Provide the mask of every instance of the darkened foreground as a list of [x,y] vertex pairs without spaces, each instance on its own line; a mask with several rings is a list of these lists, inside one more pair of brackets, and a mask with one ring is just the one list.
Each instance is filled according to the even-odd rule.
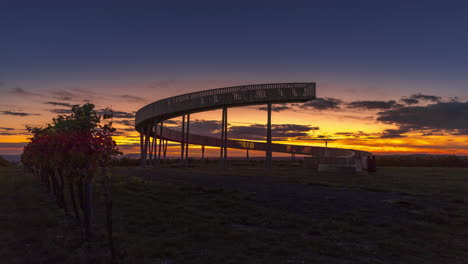
[[[214,169],[162,169],[118,168],[113,170],[113,190],[115,210],[114,223],[119,260],[123,263],[411,263],[464,263],[468,257],[466,239],[468,232],[467,169],[433,168],[383,168],[374,175],[360,174],[347,175],[329,174],[310,174],[296,168],[279,168],[271,175],[265,175],[262,169],[232,169],[222,173]],[[35,178],[16,168],[0,168],[0,258],[12,263],[108,263],[109,259],[105,237],[105,222],[96,222],[96,232],[90,243],[84,242],[82,231],[60,211]],[[102,208],[95,208],[94,213],[103,213]]]

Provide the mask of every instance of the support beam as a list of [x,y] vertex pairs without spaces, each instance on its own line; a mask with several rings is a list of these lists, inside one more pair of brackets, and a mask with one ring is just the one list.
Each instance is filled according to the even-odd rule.
[[271,169],[272,167],[272,150],[271,143],[272,145],[271,126],[271,113],[272,105],[273,104],[269,103],[267,105],[268,110],[267,117],[267,133],[266,152],[266,164],[265,164],[267,169]]
[[250,160],[249,153],[249,149],[246,149],[246,158],[248,162]]

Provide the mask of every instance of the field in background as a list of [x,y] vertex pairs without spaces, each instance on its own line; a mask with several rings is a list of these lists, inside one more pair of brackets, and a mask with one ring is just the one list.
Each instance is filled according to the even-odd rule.
[[[346,175],[327,173],[319,174],[292,167],[278,167],[271,173],[265,173],[260,167],[252,169],[236,167],[223,171],[213,166],[205,169],[199,168],[186,169],[178,168],[155,169],[135,168],[114,168],[113,173],[114,217],[117,243],[122,263],[407,263],[411,262],[430,263],[464,263],[468,257],[466,239],[468,234],[467,193],[468,168],[382,168],[373,175],[362,173]],[[2,236],[0,240],[0,257],[12,263],[46,262],[51,263],[105,263],[107,256],[102,213],[103,207],[99,197],[100,189],[96,189],[96,232],[94,240],[88,244],[81,242],[81,234],[69,218],[63,215],[36,180],[16,168],[0,168],[0,225]],[[227,177],[263,184],[280,184],[293,183],[313,191],[318,188],[375,193],[376,197],[389,194],[402,195],[397,198],[384,201],[385,205],[402,213],[387,221],[369,221],[372,212],[365,208],[345,208],[346,213],[339,216],[317,217],[312,213],[297,213],[275,208],[273,201],[282,197],[271,197],[271,205],[257,202],[255,194],[222,187],[206,186],[203,175],[215,177],[221,181]],[[163,179],[158,176],[166,173],[185,174],[193,179],[170,181],[170,175]]]

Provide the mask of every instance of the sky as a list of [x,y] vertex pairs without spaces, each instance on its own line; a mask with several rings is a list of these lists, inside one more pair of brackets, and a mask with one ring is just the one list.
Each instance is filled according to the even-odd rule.
[[[272,120],[276,127],[275,142],[282,143],[323,146],[326,138],[329,146],[364,150],[379,154],[447,154],[468,155],[468,30],[468,4],[459,1],[312,1],[307,5],[281,2],[268,4],[238,3],[234,5],[215,3],[185,4],[178,2],[171,7],[158,4],[120,4],[116,1],[102,6],[54,4],[7,0],[0,6],[0,154],[20,154],[28,136],[25,126],[43,126],[59,114],[68,114],[71,105],[92,102],[99,109],[110,107],[115,110],[114,124],[118,129],[115,138],[124,153],[137,153],[138,134],[133,128],[134,113],[146,104],[175,95],[208,89],[247,84],[282,82],[317,82],[317,99],[303,104],[276,105]],[[229,109],[229,137],[264,140],[266,113],[260,106]],[[221,111],[193,114],[193,132],[218,136]],[[170,125],[179,126],[180,118],[175,118]],[[178,147],[174,145],[171,153],[176,154]],[[192,153],[199,153],[198,147],[194,146]]]

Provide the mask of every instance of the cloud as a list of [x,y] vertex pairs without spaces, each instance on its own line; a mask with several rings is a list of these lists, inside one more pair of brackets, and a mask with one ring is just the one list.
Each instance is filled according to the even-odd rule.
[[133,128],[117,128],[117,131],[119,131],[132,132],[137,131]]
[[2,127],[0,127],[0,130],[4,130],[9,131],[16,130],[14,128]]
[[[319,130],[319,127],[312,127],[307,125],[285,124],[277,124],[279,125],[272,124],[272,137],[276,140],[281,140],[289,138],[300,137],[304,137],[308,136],[308,131]],[[266,138],[266,125],[254,124],[247,126],[233,126],[229,127],[228,137],[237,138],[256,140],[262,140]]]
[[[302,137],[307,137],[309,131],[319,130],[319,127],[312,127],[307,125],[285,124],[272,124],[272,137],[276,140],[282,140],[293,137],[297,138]],[[266,125],[260,124],[242,125],[238,126],[229,124],[228,131],[228,137],[233,138],[256,140],[264,140],[266,137]],[[208,120],[196,119],[190,121],[190,133],[194,134],[217,137],[220,136],[221,126],[221,122],[217,120]],[[181,129],[181,122],[173,120],[167,120],[177,125],[175,128]]]
[[72,107],[72,104],[69,103],[59,102],[44,102],[44,104],[47,104],[57,106],[71,107],[70,108]]
[[28,116],[37,116],[41,114],[38,114],[29,113],[21,112],[5,111],[0,111],[0,113],[4,114],[4,115],[21,116],[21,117]]
[[[219,134],[221,127],[221,122],[216,120],[215,120],[214,120],[192,119],[194,120],[190,120],[190,124],[189,128],[191,134],[196,134],[210,136],[216,136]],[[170,127],[172,128],[181,129],[181,121],[175,120],[166,120],[165,122],[164,120],[164,125],[170,124],[175,126]]]
[[392,100],[388,101],[356,101],[349,103],[348,103],[347,107],[349,108],[364,109],[368,110],[383,109],[389,109],[401,106],[402,105],[397,104],[395,100]]
[[175,125],[181,124],[181,121],[177,120],[165,120],[164,123],[164,125],[168,124]]
[[146,100],[144,98],[132,95],[124,94],[126,95],[120,95],[119,97],[128,101],[133,102],[146,102]]
[[126,126],[133,127],[135,126],[135,124],[134,119],[125,119],[123,120],[117,120],[112,122],[119,124]]
[[358,131],[356,132],[338,132],[334,133],[334,135],[341,136],[357,138],[375,138],[378,136],[374,133],[366,133],[363,131]]
[[10,89],[10,93],[19,95],[24,96],[40,96],[40,94],[35,93],[27,91],[25,89],[18,87]]
[[70,114],[74,112],[70,109],[49,109],[48,111],[52,113],[59,114]]
[[[113,118],[134,118],[135,116],[134,114],[130,112],[116,111],[112,111],[113,115]],[[105,110],[100,110],[103,111]]]
[[315,98],[317,99],[306,102],[301,105],[299,105],[300,108],[307,109],[324,110],[335,109],[339,109],[341,104],[343,103],[343,101],[339,99],[333,98]]
[[[276,105],[272,105],[272,111],[274,112],[278,112],[291,109],[291,107],[290,107],[285,104],[274,104]],[[268,109],[268,107],[264,107],[266,106],[262,107],[259,107],[258,110],[267,111]]]
[[388,129],[384,130],[384,131],[380,137],[381,138],[400,138],[405,137],[407,136],[402,134],[409,132],[409,129],[405,128],[400,128],[398,129]]
[[399,126],[398,131],[388,131],[389,136],[399,134],[394,132],[424,131],[435,132],[445,131],[454,134],[464,133],[468,128],[468,123],[466,119],[468,115],[468,102],[454,102],[439,102],[434,104],[430,104],[426,106],[410,106],[392,109],[377,113],[379,117],[376,119],[379,121],[388,124],[393,124]]
[[163,88],[175,85],[178,82],[175,80],[166,80],[164,81],[157,81],[150,84],[149,85],[150,88]]
[[8,143],[0,142],[0,148],[22,148],[27,144],[26,142],[20,143]]
[[468,129],[464,128],[460,129],[456,129],[453,133],[455,135],[468,135]]
[[66,90],[56,90],[51,92],[54,96],[53,98],[60,100],[64,100],[67,101],[71,100],[77,96],[76,94]]
[[438,96],[430,95],[426,95],[419,93],[417,94],[415,94],[411,95],[410,99],[422,100],[434,102],[440,102],[442,98]]
[[[135,114],[131,112],[118,111],[112,110],[113,116],[113,118],[134,118],[135,116]],[[101,115],[105,113],[109,113],[109,111],[105,109],[101,109],[97,110],[97,113]]]
[[410,98],[404,98],[400,99],[400,100],[407,105],[411,105],[418,104],[419,102],[419,100],[418,99]]
[[190,131],[191,133],[195,133],[199,132],[203,134],[213,134],[218,132],[221,128],[221,122],[216,120],[202,120],[196,119],[190,121]]

